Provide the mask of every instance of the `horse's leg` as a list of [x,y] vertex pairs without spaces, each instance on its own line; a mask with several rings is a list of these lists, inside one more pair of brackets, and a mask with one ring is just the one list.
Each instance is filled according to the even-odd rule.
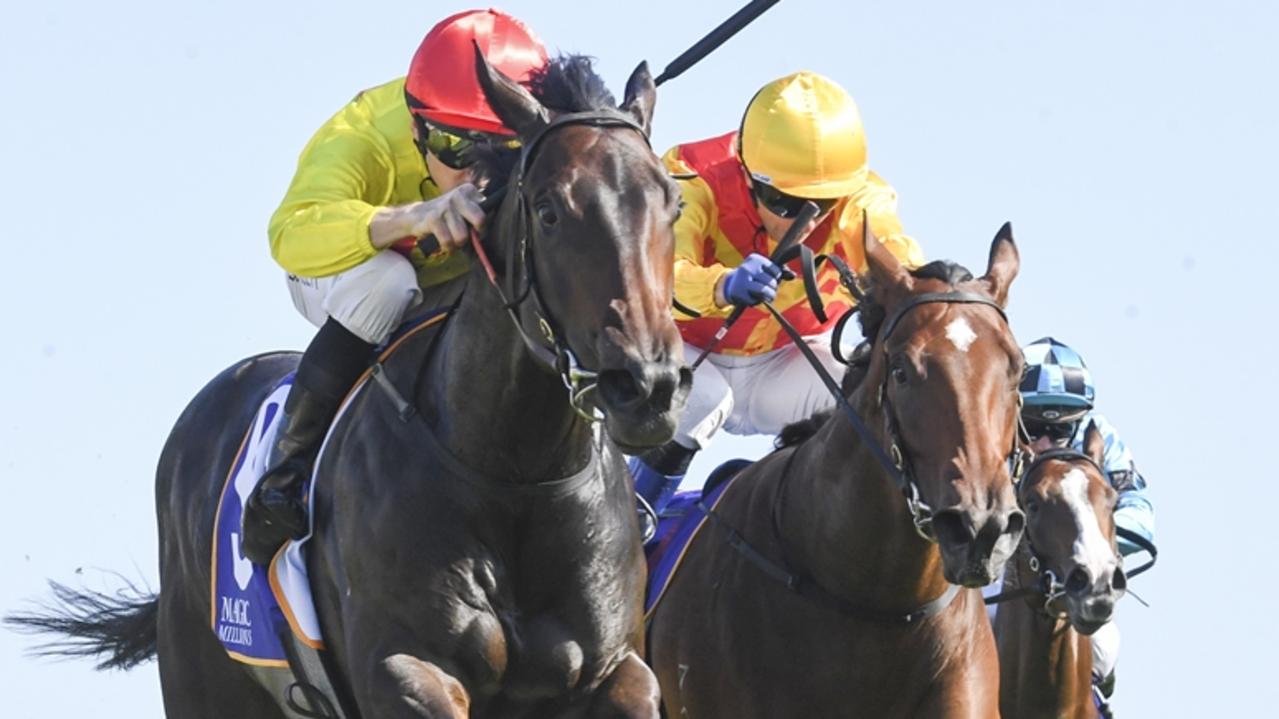
[[[987,649],[987,643],[976,641],[980,648],[964,657],[954,657],[954,664],[962,668],[945,674],[905,716],[934,717],[948,719],[998,719],[1001,715],[999,707],[999,671],[992,641]],[[917,686],[927,686],[926,682],[920,681]]]
[[364,698],[360,705],[363,715],[389,719],[467,719],[470,705],[470,696],[460,681],[433,662],[401,653],[388,656],[374,663],[366,677],[367,683],[362,692]]
[[642,662],[636,652],[628,653],[622,661],[604,681],[596,691],[586,716],[590,719],[655,719],[659,718],[660,693],[656,677],[650,668]]
[[166,717],[187,719],[287,719],[268,692],[254,680],[250,673],[227,655],[210,628],[208,615],[186,609],[176,591],[161,590],[159,601],[157,648],[160,678]]
[[347,672],[361,715],[381,719],[468,719],[471,702],[471,694],[457,677],[457,668],[428,648],[428,643],[395,621],[386,603],[373,602],[367,610],[352,609],[352,620],[345,625],[343,633],[350,643],[344,652]]

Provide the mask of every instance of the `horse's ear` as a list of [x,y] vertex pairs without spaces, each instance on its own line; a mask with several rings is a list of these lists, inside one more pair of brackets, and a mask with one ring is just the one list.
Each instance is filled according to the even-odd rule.
[[913,286],[913,279],[908,270],[892,252],[879,241],[872,231],[868,214],[863,210],[862,222],[863,232],[863,246],[869,272],[873,285],[883,301],[890,304],[894,303],[900,299],[900,295],[910,291]]
[[491,107],[502,122],[522,137],[530,136],[549,122],[549,114],[545,107],[524,87],[491,66],[476,43],[475,46],[476,70],[479,83]]
[[1090,421],[1085,433],[1083,446],[1085,454],[1091,458],[1098,466],[1104,469],[1105,465],[1104,459],[1105,453],[1105,440],[1095,421]]
[[998,302],[1001,307],[1006,306],[1009,288],[1019,270],[1019,254],[1014,241],[1010,222],[1006,222],[997,233],[992,243],[986,273],[981,279],[994,299]]
[[627,82],[625,90],[625,99],[620,109],[630,114],[641,127],[646,136],[651,133],[651,123],[656,97],[656,86],[650,72],[646,61],[642,61],[633,72]]

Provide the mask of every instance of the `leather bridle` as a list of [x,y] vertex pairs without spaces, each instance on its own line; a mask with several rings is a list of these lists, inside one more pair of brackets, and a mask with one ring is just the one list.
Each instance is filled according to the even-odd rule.
[[[518,266],[517,275],[512,276],[513,300],[505,291],[476,233],[472,232],[472,245],[526,347],[536,360],[559,375],[569,395],[569,403],[581,418],[593,422],[600,420],[596,412],[586,405],[585,398],[597,387],[598,371],[585,368],[563,338],[562,326],[550,311],[542,295],[535,266],[531,203],[526,193],[525,178],[544,140],[554,132],[566,127],[583,125],[605,129],[618,128],[637,131],[648,145],[648,135],[639,123],[619,113],[604,111],[585,111],[559,115],[542,127],[522,145],[513,180],[515,207],[513,211],[518,223],[518,245],[514,255]],[[533,338],[525,329],[522,307],[527,300],[541,338]]]

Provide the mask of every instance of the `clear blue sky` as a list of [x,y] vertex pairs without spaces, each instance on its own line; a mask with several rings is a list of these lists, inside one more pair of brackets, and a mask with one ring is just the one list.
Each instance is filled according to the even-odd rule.
[[[1119,706],[1126,717],[1249,716],[1273,681],[1277,628],[1270,511],[1279,503],[1279,486],[1260,460],[1273,425],[1275,228],[1279,225],[1276,8],[1262,2],[826,2],[785,0],[721,50],[660,91],[653,135],[659,148],[733,129],[752,93],[767,80],[804,68],[830,75],[857,97],[867,125],[873,166],[900,191],[900,217],[931,258],[952,258],[979,270],[998,225],[1012,220],[1024,260],[1009,311],[1022,342],[1050,333],[1080,349],[1096,374],[1099,404],[1133,449],[1157,501],[1161,565],[1133,585],[1153,606],[1123,602]],[[425,30],[464,3],[202,2],[75,2],[5,3],[0,10],[0,209],[5,218],[0,306],[7,310],[0,343],[0,481],[8,493],[0,529],[0,612],[42,593],[45,577],[114,587],[106,569],[157,584],[152,472],[167,431],[189,398],[222,367],[259,350],[305,347],[312,328],[295,312],[267,249],[265,226],[312,131],[357,91],[402,74]],[[529,21],[552,49],[592,53],[615,92],[641,58],[658,69],[741,4],[655,1],[640,3],[507,2],[503,8]],[[6,718],[161,716],[155,664],[124,674],[94,674],[85,663],[50,664],[22,657],[24,639],[0,631],[0,681]],[[762,441],[723,438],[698,463],[761,450]]]

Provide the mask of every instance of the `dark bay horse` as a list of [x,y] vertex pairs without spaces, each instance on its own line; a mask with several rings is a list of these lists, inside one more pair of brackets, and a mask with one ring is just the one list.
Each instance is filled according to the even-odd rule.
[[1009,564],[1002,591],[1024,595],[999,604],[994,626],[1001,666],[1000,706],[1003,716],[1021,719],[1092,719],[1098,716],[1092,692],[1092,655],[1089,637],[1110,619],[1116,603],[1125,591],[1126,578],[1119,559],[1113,513],[1117,495],[1103,474],[1104,438],[1091,424],[1085,434],[1084,454],[1068,450],[1051,450],[1039,456],[1027,470],[1018,489],[1019,502],[1027,514],[1027,527],[1015,559]]
[[[372,381],[350,399],[318,463],[308,564],[319,617],[340,687],[363,717],[658,717],[657,681],[641,660],[644,566],[631,483],[619,453],[669,441],[691,381],[671,315],[673,234],[680,194],[647,143],[656,87],[644,64],[632,74],[619,108],[585,58],[559,58],[539,80],[535,95],[493,70],[477,52],[477,70],[490,104],[524,142],[505,196],[481,244],[492,259],[492,276],[477,263],[444,330],[411,338],[385,360],[385,375],[411,411]],[[183,413],[162,452],[157,479],[161,588],[158,596],[101,608],[73,626],[110,661],[125,664],[158,653],[166,713],[188,719],[285,718],[274,696],[228,655],[210,629],[210,527],[229,464],[261,400],[297,362],[297,354],[268,354],[237,363],[208,384]],[[596,409],[604,415],[600,425],[586,419]]]
[[[861,308],[864,333],[874,341],[868,362],[848,399],[878,447],[863,441],[849,416],[837,411],[804,441],[777,451],[744,470],[725,491],[651,616],[650,657],[659,679],[668,716],[756,718],[799,717],[995,717],[998,713],[996,648],[978,587],[994,579],[1015,547],[1024,523],[1013,493],[1022,358],[1001,311],[1020,262],[1007,225],[992,243],[986,275],[976,280],[955,264],[937,262],[910,272],[869,233],[864,237],[870,280]],[[876,458],[875,449],[893,456],[909,485],[901,491],[887,465]],[[921,501],[909,510],[903,490]]]

